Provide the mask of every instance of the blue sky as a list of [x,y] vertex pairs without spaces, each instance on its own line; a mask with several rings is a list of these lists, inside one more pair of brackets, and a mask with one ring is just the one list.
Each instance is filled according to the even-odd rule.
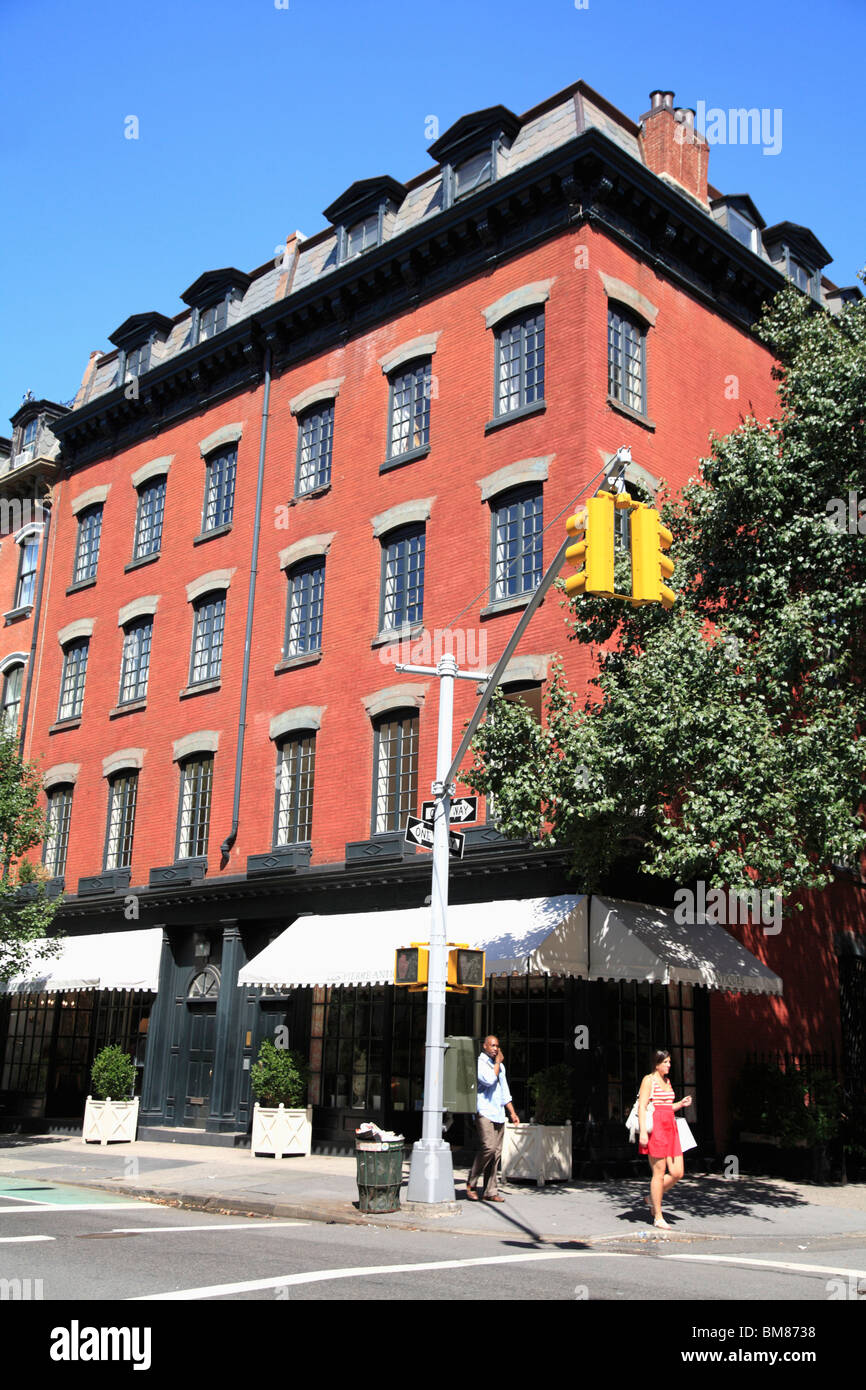
[[[434,115],[442,132],[463,113],[501,102],[519,114],[580,77],[635,120],[647,109],[651,88],[674,90],[677,105],[782,111],[782,149],[766,156],[759,145],[712,146],[709,181],[727,193],[748,192],[769,224],[787,219],[810,227],[835,258],[826,273],[839,284],[851,284],[866,261],[866,203],[860,111],[842,77],[861,65],[866,16],[865,0],[789,0],[782,6],[739,0],[701,7],[650,0],[379,0],[87,0],[0,0],[0,40],[4,69],[0,172],[7,202],[0,232],[0,434],[26,391],[63,402],[75,394],[91,349],[108,349],[108,335],[130,314],[154,309],[172,316],[183,308],[179,295],[202,271],[228,264],[249,270],[273,256],[273,248],[296,228],[310,236],[325,225],[321,210],[356,179],[387,172],[403,182],[430,166],[425,129]],[[139,139],[124,138],[128,116],[138,117]]]

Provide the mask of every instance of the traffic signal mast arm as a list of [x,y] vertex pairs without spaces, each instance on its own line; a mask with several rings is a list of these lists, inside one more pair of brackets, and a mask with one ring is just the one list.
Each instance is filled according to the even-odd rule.
[[[626,492],[613,493],[602,489],[566,522],[567,536],[541,581],[497,663],[489,676],[482,696],[465,732],[445,780],[446,787],[451,785],[497,686],[514,651],[538,608],[565,561],[585,567],[565,581],[568,594],[579,592],[623,599],[637,606],[656,601],[669,609],[675,601],[675,594],[662,582],[672,574],[675,565],[664,553],[672,542],[672,533],[661,524],[657,511],[630,497]],[[614,510],[626,508],[631,511],[632,595],[616,594],[614,588]]]

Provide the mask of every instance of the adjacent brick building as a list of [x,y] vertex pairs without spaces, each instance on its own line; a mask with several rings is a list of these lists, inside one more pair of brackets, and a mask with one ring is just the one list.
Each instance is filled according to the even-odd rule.
[[[747,195],[726,197],[707,185],[707,146],[671,93],[658,92],[636,125],[581,82],[520,117],[500,106],[464,117],[429,147],[435,166],[403,186],[387,175],[356,182],[325,211],[328,227],[250,273],[229,267],[205,273],[184,293],[182,314],[135,313],[111,337],[117,351],[92,357],[71,410],[35,402],[14,418],[37,414],[59,442],[45,583],[24,751],[41,765],[52,823],[44,873],[66,893],[60,919],[69,935],[104,941],[103,966],[72,990],[61,969],[51,990],[26,981],[0,1007],[0,1097],[10,1118],[36,1111],[55,1123],[77,1113],[93,1048],[113,1027],[142,1063],[142,1123],[155,1135],[190,1127],[232,1143],[248,1129],[248,1071],[260,1041],[281,1024],[312,1061],[316,1134],[342,1145],[362,1117],[415,1133],[423,1075],[423,997],[394,990],[372,945],[368,964],[339,959],[338,931],[362,941],[384,911],[416,909],[422,934],[430,860],[404,843],[403,824],[429,793],[436,756],[437,682],[395,673],[397,657],[431,665],[450,630],[463,666],[491,668],[561,541],[565,515],[598,482],[617,447],[631,447],[633,482],[679,489],[716,433],[775,408],[771,358],[749,330],[762,304],[791,276],[831,310],[846,296],[820,274],[830,256],[809,230],[787,222],[768,229]],[[728,1139],[730,1088],[749,1048],[844,1055],[837,957],[854,960],[848,994],[862,999],[863,891],[853,880],[839,882],[793,934],[731,928],[746,944],[743,994],[703,989],[667,965],[617,974],[584,961],[557,975],[526,967],[493,975],[480,1001],[449,1000],[449,1032],[478,1035],[493,1026],[504,1041],[519,1109],[531,1073],[562,1059],[574,1065],[579,1152],[617,1150],[649,1045],[671,1045],[680,1081],[697,1094],[697,1129],[708,1150]],[[482,816],[452,872],[451,902],[470,905],[493,943],[500,903],[547,903],[526,911],[527,941],[540,920],[588,924],[595,914],[564,876],[561,855],[509,842]],[[589,655],[568,645],[561,601],[549,594],[507,670],[506,688],[535,705],[556,653],[576,687],[590,676]],[[148,931],[154,952],[150,976],[130,981],[109,958],[127,933]],[[0,671],[18,664],[31,615],[13,612]],[[255,958],[279,939],[285,973],[256,978]],[[606,889],[625,926],[636,885],[615,878]],[[455,728],[469,718],[477,698],[472,682],[456,682]],[[0,581],[11,593],[19,539],[0,548]],[[292,956],[310,914],[313,956]],[[826,984],[816,991],[811,949],[821,950]],[[644,911],[664,933],[663,899]],[[572,1045],[578,1025],[589,1026],[590,1048]]]

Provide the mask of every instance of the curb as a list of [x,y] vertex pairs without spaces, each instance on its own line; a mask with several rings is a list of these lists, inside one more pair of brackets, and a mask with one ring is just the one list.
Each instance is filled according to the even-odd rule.
[[[403,1207],[394,1213],[362,1213],[336,1201],[333,1206],[281,1201],[242,1200],[236,1197],[127,1186],[122,1188],[97,1181],[85,1183],[64,1179],[62,1185],[125,1195],[158,1204],[218,1214],[304,1220],[328,1224],[367,1226],[440,1233],[451,1235],[496,1238],[496,1230],[436,1225],[437,1217],[417,1220]],[[565,1242],[591,1246],[601,1243],[625,1243],[650,1246],[674,1240],[725,1241],[738,1238],[715,1233],[684,1232],[678,1237],[674,1232],[664,1236],[654,1235],[648,1226],[637,1232],[619,1232],[591,1235],[537,1232],[537,1238],[544,1243],[559,1244]]]

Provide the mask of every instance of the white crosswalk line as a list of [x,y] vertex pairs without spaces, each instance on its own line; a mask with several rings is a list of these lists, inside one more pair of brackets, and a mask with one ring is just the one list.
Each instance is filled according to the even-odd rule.
[[0,1243],[18,1243],[33,1242],[54,1241],[56,1237],[45,1235],[26,1235],[28,1236],[0,1237]]
[[399,1273],[408,1273],[545,1261],[609,1258],[634,1260],[641,1257],[625,1252],[581,1251],[532,1252],[527,1254],[427,1262],[414,1264],[364,1266],[315,1271],[260,1280],[137,1296],[127,1301],[196,1300],[280,1287]]
[[665,1260],[676,1260],[734,1264],[817,1274],[828,1274],[866,1278],[866,1271],[845,1267],[827,1266],[798,1262],[790,1262],[755,1258],[751,1257],[672,1254],[658,1257]]
[[20,1207],[5,1209],[0,1209],[0,1217],[11,1215],[32,1215],[37,1213],[41,1216],[62,1212],[100,1211],[108,1213],[125,1209],[136,1209],[140,1210],[147,1205],[139,1201],[113,1201],[100,1203],[55,1203],[28,1207]]

